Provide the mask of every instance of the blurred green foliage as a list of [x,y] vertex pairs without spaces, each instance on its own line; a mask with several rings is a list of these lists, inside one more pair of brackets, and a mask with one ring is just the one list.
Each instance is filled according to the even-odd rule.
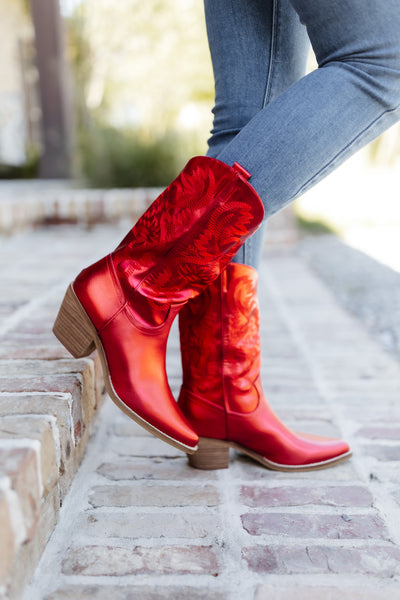
[[[67,35],[67,54],[73,67],[76,128],[76,150],[72,167],[73,175],[85,179],[87,185],[106,187],[167,184],[191,155],[204,153],[211,124],[211,109],[213,102],[213,79],[201,0],[125,0],[119,3],[112,0],[83,0],[76,4],[74,12],[65,20]],[[384,164],[399,157],[399,129],[393,130],[376,141],[368,148],[373,164]]]
[[295,208],[295,214],[297,222],[301,229],[305,234],[312,235],[338,234],[337,230],[329,221],[322,218],[318,219],[310,218],[305,215],[301,214],[301,212]]
[[94,187],[155,187],[168,185],[176,176],[186,163],[187,157],[198,153],[199,143],[195,138],[172,131],[166,133],[161,136],[146,136],[142,131],[130,128],[119,129],[108,125],[95,124],[89,130],[81,131],[79,140],[80,154],[80,174],[84,177],[86,185]]
[[202,3],[197,0],[150,0],[146,3],[136,0],[125,0],[121,4],[107,0],[83,0],[66,20],[67,55],[73,71],[76,131],[76,150],[72,167],[74,176],[85,180],[86,185],[103,187],[156,186],[168,184],[184,165],[190,156],[204,153],[211,122],[213,91],[212,72],[207,42]]
[[39,162],[40,158],[39,149],[32,146],[26,147],[26,160],[24,164],[18,165],[13,165],[2,163],[0,161],[0,179],[24,179],[37,178],[39,171]]

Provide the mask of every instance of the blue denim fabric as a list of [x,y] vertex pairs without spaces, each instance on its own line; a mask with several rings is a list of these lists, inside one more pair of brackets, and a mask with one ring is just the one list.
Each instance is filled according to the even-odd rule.
[[[214,121],[208,154],[231,165],[237,161],[252,173],[251,183],[263,200],[268,218],[306,191],[356,151],[379,135],[400,118],[400,1],[393,0],[205,0],[206,23],[215,79],[215,94]],[[262,243],[262,232],[257,232],[245,245],[234,260],[257,267]],[[307,33],[318,62],[318,69],[303,77],[307,46]]]

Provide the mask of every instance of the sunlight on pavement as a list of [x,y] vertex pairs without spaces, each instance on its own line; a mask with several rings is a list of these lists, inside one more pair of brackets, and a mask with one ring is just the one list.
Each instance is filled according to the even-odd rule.
[[348,244],[395,270],[400,272],[400,160],[391,167],[375,166],[369,161],[366,151],[355,156],[296,202],[296,211],[303,219],[318,221],[331,228]]

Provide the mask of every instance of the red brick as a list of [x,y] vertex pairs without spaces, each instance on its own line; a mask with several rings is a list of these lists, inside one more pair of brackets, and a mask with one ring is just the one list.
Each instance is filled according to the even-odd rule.
[[256,514],[252,513],[241,515],[243,528],[251,535],[273,535],[294,537],[338,539],[351,539],[355,538],[368,539],[386,539],[388,534],[383,520],[376,516],[368,515],[322,515],[318,514],[308,515],[277,513]]
[[315,574],[336,573],[341,575],[348,574],[358,574],[378,576],[384,578],[391,578],[400,574],[400,549],[393,546],[379,546],[358,548],[318,546],[298,547],[268,544],[268,546],[257,546],[242,548],[242,556],[251,571],[259,573],[292,574]]
[[306,486],[259,487],[251,486],[242,486],[240,492],[240,498],[242,503],[250,507],[295,506],[313,505],[340,506],[352,506],[367,507],[372,505],[373,498],[370,492],[366,487],[358,486],[326,486],[322,487]]
[[120,576],[134,574],[207,574],[212,575],[218,572],[219,568],[218,561],[213,549],[209,546],[163,547],[159,548],[135,547],[129,548],[110,546],[88,546],[68,549],[67,555],[62,564],[62,573],[66,575],[111,576]]

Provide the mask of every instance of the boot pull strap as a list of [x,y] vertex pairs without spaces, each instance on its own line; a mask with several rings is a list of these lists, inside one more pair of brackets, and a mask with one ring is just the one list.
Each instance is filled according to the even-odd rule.
[[237,162],[235,162],[232,167],[235,171],[236,170],[240,177],[246,181],[250,179],[251,177],[251,173],[250,173],[242,166]]

